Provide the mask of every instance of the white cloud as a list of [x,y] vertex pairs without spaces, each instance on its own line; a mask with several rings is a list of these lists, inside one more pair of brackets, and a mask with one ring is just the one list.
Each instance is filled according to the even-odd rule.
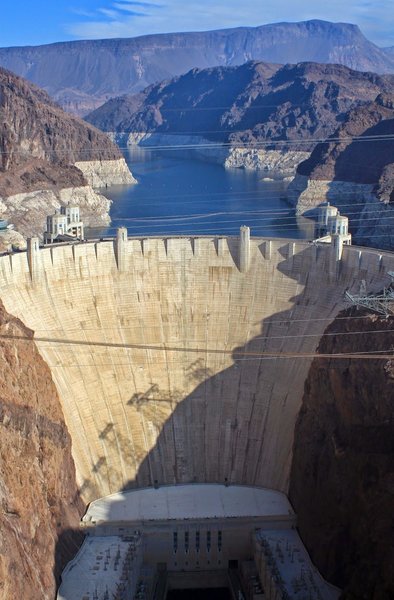
[[99,8],[98,11],[98,12],[106,17],[111,20],[118,18],[119,14],[116,10],[103,8]]
[[96,17],[85,21],[76,22],[68,27],[68,32],[78,38],[95,38],[128,37],[152,33],[205,30],[241,26],[254,26],[283,21],[300,21],[310,19],[321,19],[337,22],[346,22],[358,24],[365,35],[380,46],[394,45],[394,14],[392,0],[331,0],[322,4],[312,0],[237,0],[202,0],[187,4],[187,0],[157,0],[137,1],[118,0],[111,2],[107,1],[107,5],[96,11]]
[[113,2],[113,6],[122,11],[130,12],[134,13],[136,8],[141,9],[163,8],[165,6],[159,2],[155,3],[151,2],[135,1],[126,1],[124,0],[120,2]]
[[95,17],[95,13],[92,11],[87,10],[80,8],[69,7],[69,11],[72,13],[79,16],[80,17],[94,18]]

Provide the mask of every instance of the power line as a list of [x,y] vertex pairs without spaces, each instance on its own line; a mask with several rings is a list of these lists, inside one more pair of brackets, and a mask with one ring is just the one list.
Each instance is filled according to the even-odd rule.
[[[154,103],[147,105],[147,109],[152,108],[158,108],[160,112],[195,111],[226,110],[245,108],[248,110],[252,109],[277,108],[282,108],[284,104],[271,104],[251,105],[244,107],[236,106],[236,105],[204,107],[194,107],[186,106],[182,107],[164,108],[163,106],[157,107]],[[297,104],[291,102],[291,106],[288,108],[302,107],[306,107],[311,108],[310,103],[305,102]],[[355,108],[362,107],[362,103],[361,105],[355,106]],[[142,111],[139,110],[135,112],[141,113]]]
[[[249,223],[235,223],[229,226],[223,225],[220,228],[220,223],[211,222],[199,225],[201,231],[197,232],[195,224],[193,229],[184,229],[189,225],[188,223],[178,224],[179,229],[168,230],[164,229],[155,232],[152,237],[174,238],[185,237],[198,238],[199,234],[203,237],[228,237],[226,236],[238,237],[240,224],[247,225]],[[289,235],[294,232],[299,233],[299,229],[296,224],[280,225],[272,225],[268,224],[255,227],[255,231],[261,231],[262,233],[253,237],[264,238],[265,240],[280,239],[306,243],[315,240],[315,234],[305,238],[305,237],[295,238]],[[393,238],[392,224],[382,224],[378,226],[383,229],[387,227],[387,233],[373,234],[364,233],[355,235],[358,240],[380,239]],[[143,239],[146,228],[142,227],[134,228],[129,226],[130,238]],[[119,226],[105,227],[106,232],[116,231]],[[372,248],[369,246],[359,246],[363,250],[380,250],[377,248]],[[94,242],[101,241],[99,237],[87,238],[87,241]],[[148,229],[157,229],[161,225],[151,225]],[[328,247],[329,244],[316,242],[323,247]],[[215,225],[215,228],[206,228],[206,225]],[[136,228],[139,230],[135,236],[133,233]],[[268,230],[268,234],[263,234],[264,230]],[[145,237],[149,237],[149,233],[145,233]],[[279,235],[281,233],[287,234],[283,236]],[[250,225],[254,226],[255,221]],[[275,229],[274,233],[270,232]],[[113,234],[110,238],[114,238]],[[105,239],[103,241],[109,241]],[[392,252],[392,250],[386,250]]]
[[[136,218],[130,217],[125,218],[119,217],[122,222],[133,222],[133,229],[146,229],[146,227],[155,228],[173,224],[174,225],[182,225],[189,224],[196,227],[210,225],[234,224],[238,223],[240,217],[230,220],[221,219],[217,220],[210,220],[202,222],[196,222],[197,219],[202,221],[216,215],[226,214],[230,215],[232,213],[209,213],[196,216],[182,215],[176,216],[140,217]],[[285,217],[271,218],[246,216],[247,220],[252,220],[253,223],[267,223],[267,227],[271,229],[288,229],[288,226],[294,225],[296,215],[290,215]],[[367,225],[370,221],[375,226],[374,222],[379,219],[380,214],[378,217],[362,217],[351,219],[350,226],[358,222]],[[384,223],[378,227],[392,226],[388,222],[394,219],[394,210],[392,217],[384,216]],[[313,227],[315,223],[312,219],[309,226]],[[277,223],[277,221],[286,221],[290,221],[287,223]],[[259,226],[264,228],[264,225]],[[245,214],[243,217],[245,221]]]
[[[184,224],[193,221],[193,226],[206,225],[212,224],[219,225],[223,223],[236,223],[239,218],[253,219],[253,223],[268,221],[267,223],[290,220],[289,224],[293,225],[295,219],[304,215],[296,215],[290,207],[287,209],[253,210],[229,211],[222,210],[214,212],[198,213],[180,213],[161,215],[152,215],[125,217],[113,215],[113,219],[124,222],[133,222],[134,229],[145,228],[147,224],[152,227],[162,226],[168,222],[176,224],[180,221]],[[370,221],[375,221],[382,217],[382,210],[377,205],[376,210],[372,210],[368,212],[368,217],[362,215],[360,211],[346,211],[342,214],[350,218],[350,227],[358,222],[367,223]],[[217,216],[234,216],[234,220],[217,219],[200,223],[195,221]],[[392,216],[384,216],[384,222],[394,219],[394,211]],[[365,203],[348,204],[352,207],[359,205],[365,207]],[[309,218],[311,227],[317,222],[313,219]],[[280,228],[282,224],[277,224],[273,227]],[[352,215],[357,215],[357,218],[353,218]],[[154,225],[155,221],[160,225]],[[285,216],[280,216],[285,212]],[[283,226],[288,225],[284,222]],[[115,229],[110,226],[109,229]]]
[[[353,142],[362,143],[369,142],[394,141],[394,134],[380,134],[382,135],[360,136],[328,137],[316,138],[303,138],[295,140],[251,140],[247,141],[239,140],[227,141],[229,142],[212,141],[206,140],[201,143],[171,144],[154,144],[144,146],[140,145],[137,147],[149,150],[187,149],[204,148],[229,147],[244,148],[257,148],[269,146],[294,146],[298,145],[327,143],[325,144]],[[166,131],[161,132],[146,132],[165,137]],[[120,150],[127,150],[129,147],[118,146]],[[185,134],[178,132],[179,137]],[[199,131],[194,134],[198,135]]]
[[[112,217],[113,221],[128,224],[130,228],[143,230],[147,228],[167,227],[170,225],[189,225],[196,228],[211,225],[219,226],[225,224],[232,224],[239,230],[239,225],[250,223],[253,230],[263,227],[265,222],[269,228],[282,229],[287,229],[292,226],[299,230],[298,224],[296,227],[297,216],[305,219],[305,225],[310,225],[311,228],[317,225],[317,221],[310,217],[289,213],[284,216],[277,216],[273,213],[267,217],[262,213],[257,213],[254,211],[236,214],[229,212],[228,213],[220,211],[216,213],[202,213],[199,215],[190,215],[185,214],[169,215],[128,217],[116,216]],[[360,212],[341,214],[349,218],[349,227],[359,226],[379,228],[384,227],[391,227],[390,221],[394,219],[394,209],[391,217],[377,210],[374,216],[362,216]],[[118,224],[110,226],[104,226],[104,229],[110,229],[114,230],[118,228]],[[231,217],[229,219],[221,218],[212,218],[223,216]],[[356,217],[351,217],[352,214],[359,215]],[[383,219],[382,223],[377,222]],[[261,224],[256,227],[255,224]]]
[[[276,145],[281,146],[286,145],[291,146],[309,144],[355,142],[359,143],[372,142],[389,141],[394,140],[394,134],[381,134],[376,135],[333,137],[309,138],[304,138],[296,140],[263,140],[245,141],[239,140],[227,142],[222,142],[216,141],[210,142],[208,140],[204,143],[152,145],[146,146],[137,146],[140,148],[151,150],[186,149],[226,147],[247,148],[257,148]],[[69,148],[62,150],[49,150],[44,152],[48,154],[56,155],[72,153],[88,154],[90,155],[96,152],[91,148],[87,147],[76,149]],[[14,154],[33,155],[33,153],[26,150],[13,150],[12,152],[1,150],[0,155],[7,155]],[[141,134],[145,135],[149,133],[162,136],[169,135],[167,132],[159,132],[124,132],[124,134]],[[113,158],[113,150],[110,148],[102,148],[102,152],[109,152]],[[124,147],[118,146],[119,150],[130,150],[128,146]],[[180,132],[176,135],[183,136],[184,132]],[[199,132],[195,132],[194,135],[198,136]],[[243,133],[248,133],[244,129]],[[116,158],[111,159],[116,160]]]
[[[156,102],[152,102],[143,106],[142,104],[132,113],[140,115],[150,110],[154,109],[162,112],[206,112],[220,110],[227,111],[238,110],[263,110],[267,108],[283,109],[286,108],[290,111],[295,108],[308,108],[308,112],[312,111],[316,113],[320,111],[315,111],[309,102],[295,103],[289,99],[284,101],[284,102],[272,104],[266,103],[258,104],[254,103],[248,104],[245,101],[244,105],[236,105],[234,102],[232,105],[194,106],[187,105],[181,106],[166,107],[164,104],[158,105],[162,100]],[[372,100],[364,99],[353,105],[352,110],[365,109]],[[167,99],[173,100],[173,98],[167,96]],[[93,125],[90,121],[86,121],[91,125]]]
[[[44,337],[34,338],[12,334],[1,334],[0,339],[9,339],[31,343],[40,342],[38,343],[50,342],[56,344],[86,346],[92,346],[114,348],[145,350],[161,352],[178,352],[196,354],[231,355],[236,361],[238,357],[248,356],[258,358],[321,358],[331,358],[335,359],[346,358],[359,358],[392,360],[394,356],[394,350],[379,350],[354,353],[324,353],[308,352],[304,353],[298,352],[272,352],[266,351],[260,352],[244,351],[237,349],[226,350],[213,348],[209,349],[193,348],[174,346],[161,346],[146,344],[133,344],[110,342],[96,342],[81,340],[64,340],[53,338]],[[384,352],[392,352],[392,354],[379,354]]]
[[[269,341],[274,340],[284,340],[310,338],[316,338],[346,336],[377,334],[392,333],[394,329],[384,329],[382,330],[354,331],[348,332],[338,332],[320,333],[304,334],[263,336],[257,335],[250,339],[240,343],[244,345],[248,345],[252,344],[256,341],[260,341],[265,340]],[[71,343],[79,344],[73,340],[66,340],[68,339],[58,340],[54,339],[55,346],[68,345]],[[98,327],[98,328],[90,330],[99,333],[103,331],[113,331],[114,328],[104,328]],[[126,328],[122,327],[121,331],[129,331],[140,330],[140,327],[136,326],[135,328]],[[205,343],[205,340],[198,340],[194,339],[188,341],[201,344]],[[84,344],[95,345],[96,341],[83,340]],[[35,337],[34,340],[46,343],[49,340],[43,340]],[[263,328],[267,324],[271,325],[271,323],[266,323],[265,320],[262,324]],[[102,342],[110,347],[112,347],[110,342]],[[40,330],[34,330],[37,331],[52,331],[51,330]],[[86,329],[83,329],[84,332],[89,330]],[[47,344],[45,347],[48,348]],[[76,331],[81,331],[80,329]]]
[[[208,192],[204,190],[198,193],[193,194],[187,191],[182,194],[159,195],[148,197],[144,196],[144,202],[143,207],[148,206],[159,206],[163,207],[163,200],[170,200],[175,202],[173,203],[182,202],[182,204],[195,204],[196,200],[190,200],[190,198],[197,198],[199,205],[203,203],[212,203],[212,198],[223,198],[229,201],[236,200],[240,198],[248,200],[277,201],[289,202],[285,198],[281,199],[281,195],[288,191],[283,188],[277,190],[275,195],[272,190],[259,189],[247,191],[234,191],[230,190],[225,192]],[[367,206],[374,207],[378,210],[381,204],[380,200],[360,202],[349,202],[345,203],[340,199],[335,199],[342,211],[348,207]],[[295,210],[295,207],[287,204],[287,208],[279,208],[258,209],[262,211],[290,212]],[[353,198],[358,193],[342,191],[341,198]],[[156,200],[156,202],[146,203],[145,199],[150,200]],[[208,200],[200,200],[201,197],[206,197],[209,196]],[[373,184],[363,184],[367,186]],[[133,186],[130,191],[133,191]]]
[[[330,322],[342,320],[356,320],[365,319],[367,315],[354,316],[350,315],[341,317],[338,316],[334,317],[316,318],[298,319],[288,318],[290,319],[275,319],[271,321],[269,317],[263,319],[263,325],[275,325],[287,323],[304,323],[328,321]],[[62,333],[69,331],[69,332],[101,331],[114,331],[113,327],[86,328],[78,327],[67,329],[62,327],[60,328],[54,328],[50,329],[44,328],[35,328],[34,331],[53,332],[61,329]],[[141,325],[130,327],[121,326],[121,331],[133,331],[137,329],[141,330]],[[360,331],[355,333],[366,333],[368,332]],[[325,333],[320,335],[326,335]]]
[[[208,216],[231,215],[251,216],[254,215],[271,215],[275,216],[284,213],[288,214],[284,217],[278,217],[276,220],[280,218],[286,218],[294,215],[294,208],[289,207],[281,209],[279,208],[239,210],[219,210],[214,212],[192,213],[176,213],[164,215],[152,215],[129,217],[124,217],[125,220],[131,220],[135,221],[165,219],[187,218],[192,219],[204,218]],[[366,207],[366,203],[361,202],[357,203],[341,204],[340,208],[342,211],[344,207],[348,206],[352,208],[359,206]],[[371,206],[376,206],[376,210],[370,211],[373,213],[381,214],[381,207],[375,203],[371,203]],[[346,211],[346,216],[355,215],[360,215],[360,211]],[[165,208],[160,204],[156,204],[163,208]]]

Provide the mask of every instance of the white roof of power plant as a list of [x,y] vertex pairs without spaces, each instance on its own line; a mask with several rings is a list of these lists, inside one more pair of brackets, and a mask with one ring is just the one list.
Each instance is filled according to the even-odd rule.
[[130,587],[133,588],[137,582],[139,567],[139,561],[129,561],[127,556],[136,554],[139,550],[135,543],[122,540],[122,538],[117,536],[97,537],[88,535],[78,553],[62,573],[62,582],[57,595],[57,600],[83,600],[112,599],[123,584],[124,578],[124,568],[126,564],[126,572],[131,583]]
[[303,600],[310,598],[324,600],[338,600],[341,591],[323,579],[319,572],[313,564],[296,530],[292,529],[282,529],[280,530],[261,530],[256,533],[256,539],[262,543],[263,551],[266,555],[271,573],[281,584],[281,588],[286,590],[288,597],[294,600]]
[[284,493],[268,489],[233,485],[228,486],[212,484],[191,484],[189,485],[163,486],[157,489],[151,488],[135,490],[130,490],[104,497],[91,503],[87,512],[83,519],[84,522],[109,522],[126,521],[135,522],[152,520],[202,519],[240,517],[266,517],[271,518],[285,516],[295,516],[291,506]]

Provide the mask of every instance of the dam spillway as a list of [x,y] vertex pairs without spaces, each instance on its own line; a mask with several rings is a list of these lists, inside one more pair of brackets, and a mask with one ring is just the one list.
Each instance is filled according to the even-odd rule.
[[287,493],[295,422],[301,403],[304,384],[315,349],[326,326],[345,306],[344,291],[357,293],[363,280],[369,291],[378,291],[389,282],[387,272],[394,270],[394,253],[345,246],[340,261],[333,246],[318,246],[298,241],[250,238],[248,252],[243,253],[239,239],[206,237],[129,239],[124,235],[115,240],[45,248],[32,245],[29,252],[0,257],[0,296],[6,308],[35,332],[35,342],[51,371],[61,400],[67,426],[70,431],[78,481],[85,502],[132,487],[180,483],[229,483],[268,487]]

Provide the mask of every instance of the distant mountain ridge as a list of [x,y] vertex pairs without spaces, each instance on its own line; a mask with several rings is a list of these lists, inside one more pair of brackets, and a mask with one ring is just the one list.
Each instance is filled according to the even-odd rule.
[[283,66],[257,62],[251,62],[235,67],[216,67],[209,69],[194,69],[186,74],[147,88],[143,92],[110,100],[85,118],[89,122],[104,131],[119,133],[151,133],[163,135],[185,135],[201,136],[208,140],[242,145],[261,141],[272,142],[272,148],[276,147],[278,142],[291,142],[293,149],[311,151],[315,144],[310,142],[311,138],[326,138],[335,130],[350,108],[373,100],[381,93],[394,94],[394,75],[380,75],[352,70],[345,66],[310,63]]
[[195,67],[202,68],[239,65],[251,60],[258,60],[273,63],[297,63],[306,61],[343,64],[356,70],[384,73],[394,72],[394,57],[390,49],[382,49],[366,39],[357,26],[349,24],[313,20],[297,23],[284,23],[202,32],[159,34],[135,38],[66,42],[34,47],[16,47],[0,49],[0,65],[43,87],[52,97],[68,110],[84,115],[112,97],[138,92],[150,84],[182,74]]

